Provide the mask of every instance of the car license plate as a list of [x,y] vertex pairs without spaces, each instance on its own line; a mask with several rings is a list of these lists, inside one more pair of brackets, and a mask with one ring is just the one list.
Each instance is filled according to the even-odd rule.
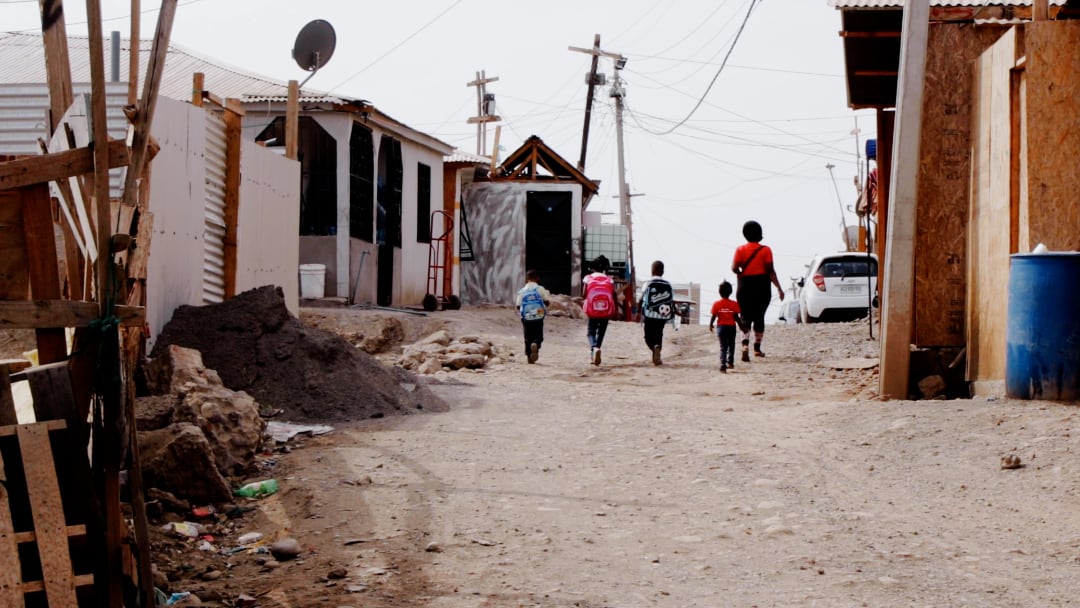
[[862,285],[839,285],[839,292],[843,294],[857,294],[862,293]]

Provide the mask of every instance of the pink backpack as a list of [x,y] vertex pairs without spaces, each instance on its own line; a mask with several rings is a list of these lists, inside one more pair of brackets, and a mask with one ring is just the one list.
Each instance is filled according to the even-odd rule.
[[611,318],[615,313],[614,283],[608,275],[590,275],[586,287],[585,300],[583,304],[583,310],[587,317],[599,319]]

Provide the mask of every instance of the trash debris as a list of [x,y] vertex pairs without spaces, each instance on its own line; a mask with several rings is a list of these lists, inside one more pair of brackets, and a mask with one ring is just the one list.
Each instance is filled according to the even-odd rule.
[[186,538],[197,538],[200,534],[200,530],[198,524],[190,522],[171,522],[161,527],[165,532],[171,532],[178,536]]
[[1002,457],[1000,466],[1002,470],[1018,469],[1024,466],[1021,461],[1020,457],[1014,454],[1009,454]]
[[333,427],[328,425],[308,425],[285,422],[273,421],[267,422],[265,433],[273,438],[275,442],[283,443],[288,441],[297,435],[303,433],[309,433],[314,436],[325,434],[334,431]]
[[263,534],[260,532],[250,532],[242,535],[237,539],[238,545],[251,545],[258,542],[263,539]]
[[279,490],[278,482],[274,479],[269,479],[262,481],[249,483],[241,487],[234,491],[234,495],[245,497],[256,498],[273,494]]

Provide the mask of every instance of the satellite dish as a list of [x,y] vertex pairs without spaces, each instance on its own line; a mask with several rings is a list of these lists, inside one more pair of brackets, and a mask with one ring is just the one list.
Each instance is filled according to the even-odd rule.
[[336,34],[330,23],[324,20],[315,20],[306,24],[298,34],[291,55],[302,70],[314,72],[327,64],[334,51],[336,43]]

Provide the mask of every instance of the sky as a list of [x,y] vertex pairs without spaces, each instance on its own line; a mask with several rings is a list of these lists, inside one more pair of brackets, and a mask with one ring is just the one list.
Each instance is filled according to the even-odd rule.
[[[785,291],[816,253],[843,250],[842,224],[855,225],[856,177],[866,173],[865,141],[875,137],[874,111],[853,111],[847,106],[840,14],[824,0],[718,0],[711,2],[659,0],[550,0],[546,2],[483,2],[479,0],[407,0],[375,3],[362,0],[180,0],[172,33],[173,43],[219,61],[279,80],[311,78],[304,87],[367,100],[395,119],[466,151],[477,152],[477,129],[465,121],[477,113],[476,89],[467,85],[480,72],[498,80],[487,85],[502,121],[489,127],[486,150],[492,150],[496,124],[501,125],[500,149],[505,156],[534,134],[574,165],[580,156],[590,56],[568,47],[590,48],[597,33],[604,52],[625,56],[624,158],[630,194],[637,276],[645,277],[652,259],[664,260],[670,281],[699,283],[706,308],[722,279],[734,282],[730,264],[745,220],[759,220]],[[607,86],[596,91],[584,174],[602,184],[587,210],[602,212],[605,222],[617,222],[619,183],[614,103]],[[332,24],[338,43],[327,65],[313,76],[295,64],[290,51],[302,25],[319,18]],[[0,0],[0,31],[40,31],[39,0]],[[131,0],[101,0],[105,32],[130,33]],[[85,2],[66,2],[68,34],[86,34]],[[152,38],[160,2],[141,1],[142,38]],[[613,82],[613,60],[602,57],[598,69]]]

